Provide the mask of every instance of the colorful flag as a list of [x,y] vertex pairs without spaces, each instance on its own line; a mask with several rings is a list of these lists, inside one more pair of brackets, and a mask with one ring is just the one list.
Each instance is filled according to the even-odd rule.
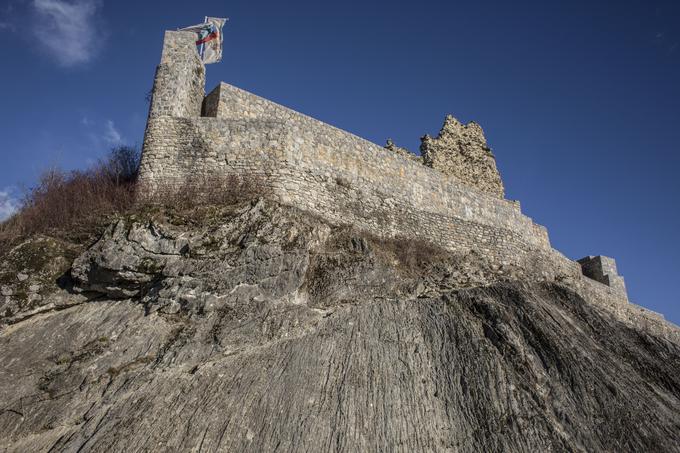
[[182,31],[191,31],[196,33],[198,38],[196,42],[198,52],[204,64],[216,63],[221,61],[222,57],[223,38],[222,29],[225,23],[229,19],[221,18],[206,17],[205,22],[197,25],[180,29]]

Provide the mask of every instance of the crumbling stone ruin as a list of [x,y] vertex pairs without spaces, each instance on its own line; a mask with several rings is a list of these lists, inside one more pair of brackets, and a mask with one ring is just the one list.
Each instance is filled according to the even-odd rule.
[[437,170],[446,175],[454,176],[465,184],[500,198],[504,198],[504,187],[495,162],[495,158],[487,144],[482,128],[477,123],[471,122],[464,125],[452,116],[448,115],[437,137],[433,138],[428,135],[423,136],[420,150],[423,158],[424,164]]
[[566,276],[611,304],[626,302],[625,289],[617,280],[595,277],[583,279],[581,267],[551,247],[546,229],[522,213],[518,202],[504,199],[504,186],[482,129],[477,123],[463,124],[448,115],[438,137],[423,136],[420,158],[390,141],[383,147],[225,83],[221,83],[205,96],[205,69],[195,49],[193,33],[168,31],[165,36],[161,62],[156,72],[139,176],[142,197],[156,191],[181,187],[187,180],[242,175],[258,175],[275,201],[315,214],[335,224],[348,225],[385,238],[398,237],[426,241],[452,251],[479,253],[500,265],[528,266],[539,257],[553,266],[546,274]]
[[401,156],[425,165],[436,170],[442,174],[452,177],[464,184],[500,198],[504,198],[504,187],[499,173],[496,166],[495,158],[487,144],[482,128],[477,123],[471,122],[464,125],[451,115],[447,115],[444,123],[436,139],[426,135],[421,138],[421,156],[416,155],[404,148],[397,146],[392,140],[388,138],[385,148]]

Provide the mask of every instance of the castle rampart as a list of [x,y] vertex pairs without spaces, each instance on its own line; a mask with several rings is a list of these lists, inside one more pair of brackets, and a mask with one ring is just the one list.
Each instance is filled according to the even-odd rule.
[[140,187],[147,192],[180,186],[188,180],[233,175],[261,175],[275,197],[281,202],[321,216],[334,223],[349,224],[382,236],[400,236],[424,239],[456,251],[475,250],[502,263],[533,259],[537,255],[548,256],[563,273],[580,276],[580,267],[551,248],[546,229],[522,214],[518,203],[503,199],[500,179],[493,190],[488,193],[361,138],[222,82],[208,96],[204,96],[204,68],[196,52],[193,35],[185,32],[166,32],[162,61],[156,75],[140,170]]
[[588,256],[577,261],[581,266],[583,274],[591,279],[607,285],[617,292],[626,295],[625,281],[618,273],[616,262],[613,258],[602,256]]

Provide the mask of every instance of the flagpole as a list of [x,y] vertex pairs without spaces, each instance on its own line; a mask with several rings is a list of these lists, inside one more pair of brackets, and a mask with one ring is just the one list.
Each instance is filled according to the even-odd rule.
[[[201,43],[200,51],[199,53],[201,57],[203,60],[204,50],[205,43]],[[204,23],[208,23],[208,16],[204,16]]]

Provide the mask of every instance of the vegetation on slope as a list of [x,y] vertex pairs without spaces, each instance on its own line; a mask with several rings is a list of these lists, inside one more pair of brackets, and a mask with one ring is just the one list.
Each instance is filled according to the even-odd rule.
[[134,204],[134,191],[139,162],[139,152],[133,148],[127,147],[120,147],[112,150],[107,158],[89,169],[67,172],[57,169],[48,170],[41,177],[36,186],[30,189],[24,196],[20,210],[8,220],[0,225],[0,246],[8,248],[26,238],[37,235],[48,235],[63,239],[79,241],[90,236],[99,229],[110,215],[127,211]]
[[165,208],[187,219],[206,214],[204,208],[217,205],[224,206],[251,199],[264,194],[263,185],[255,178],[230,177],[214,178],[203,178],[190,181],[175,191],[155,195],[153,199],[139,196],[137,182],[141,154],[135,147],[121,146],[111,150],[107,157],[88,169],[68,172],[58,169],[52,169],[45,172],[36,185],[25,193],[20,210],[6,221],[0,224],[0,251],[8,252],[14,246],[31,237],[44,236],[85,246],[101,235],[105,228],[116,217],[138,213],[161,207]]

